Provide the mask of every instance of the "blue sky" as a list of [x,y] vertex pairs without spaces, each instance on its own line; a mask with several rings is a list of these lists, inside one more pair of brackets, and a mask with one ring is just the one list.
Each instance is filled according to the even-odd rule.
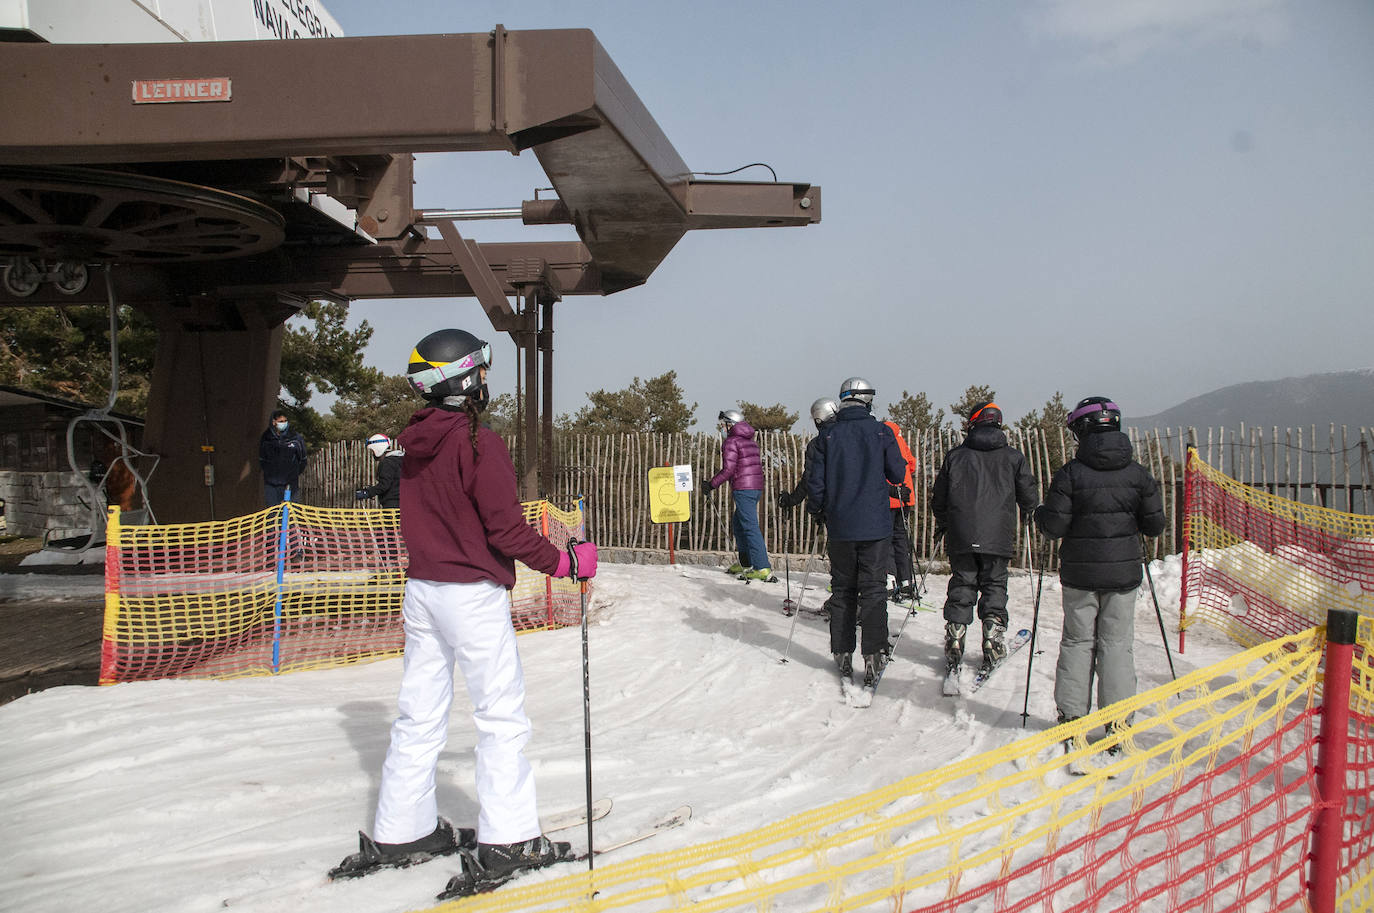
[[[674,370],[703,427],[740,399],[801,411],[855,374],[877,386],[879,414],[904,391],[923,392],[945,410],[971,384],[991,385],[1010,420],[1052,397],[1112,396],[1129,415],[1146,415],[1226,384],[1374,366],[1374,4],[1364,0],[1046,0],[1016,4],[996,2],[490,2],[325,0],[348,35],[582,27],[591,28],[692,170],[713,172],[766,161],[782,179],[823,186],[823,222],[807,228],[688,233],[645,286],[603,298],[567,298],[556,308],[556,410],[569,413],[586,404],[586,394]],[[532,154],[471,153],[421,157],[415,196],[420,208],[514,206],[548,184]],[[398,373],[415,341],[434,328],[456,325],[492,339],[497,351],[494,391],[514,391],[514,348],[494,333],[475,300],[355,302],[352,313],[376,328],[367,361]],[[571,236],[571,230],[484,221],[460,226],[477,241]],[[739,177],[768,179],[754,168]]]

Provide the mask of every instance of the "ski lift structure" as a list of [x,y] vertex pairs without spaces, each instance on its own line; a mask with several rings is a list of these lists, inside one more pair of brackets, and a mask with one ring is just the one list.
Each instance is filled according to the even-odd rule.
[[[477,298],[495,331],[510,335],[519,364],[521,496],[535,498],[551,483],[555,306],[570,296],[609,295],[644,283],[688,230],[808,226],[820,222],[820,188],[806,182],[701,180],[687,166],[592,32],[585,30],[508,31],[500,25],[485,33],[292,40],[109,44],[0,43],[0,83],[9,87],[0,133],[0,306],[127,305],[152,315],[159,333],[141,452],[119,443],[126,464],[160,461],[137,482],[162,522],[190,522],[249,513],[262,506],[256,444],[278,394],[283,322],[313,300]],[[413,195],[415,154],[434,152],[533,154],[554,192],[496,212],[416,205]],[[458,224],[493,217],[571,226],[577,240],[483,243],[465,236]]]
[[[69,420],[66,432],[66,453],[69,467],[86,489],[86,498],[82,499],[89,512],[89,523],[82,527],[71,528],[49,527],[44,534],[42,547],[44,551],[78,558],[93,549],[103,548],[106,543],[105,532],[109,503],[108,492],[112,474],[123,472],[129,475],[143,507],[124,509],[120,518],[127,526],[156,522],[148,494],[148,481],[157,465],[159,456],[135,446],[130,437],[130,422],[114,412],[119,388],[118,308],[107,266],[104,270],[108,297],[111,385],[105,405],[79,413]],[[83,471],[78,458],[76,443],[80,430],[86,426],[98,437],[117,447],[117,455],[108,463],[94,461],[91,471]],[[97,465],[100,477],[93,478]]]

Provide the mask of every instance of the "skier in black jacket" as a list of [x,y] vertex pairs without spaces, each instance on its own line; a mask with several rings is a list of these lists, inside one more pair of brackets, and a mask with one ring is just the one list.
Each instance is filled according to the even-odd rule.
[[817,431],[817,436],[808,441],[804,453],[802,475],[791,491],[784,490],[777,495],[777,503],[780,509],[790,510],[804,503],[806,499],[806,469],[814,462],[819,439],[834,422],[840,406],[833,398],[824,397],[814,401],[810,408],[810,413]]
[[307,462],[307,451],[305,442],[301,434],[290,429],[288,418],[283,410],[279,409],[272,413],[269,425],[260,438],[259,460],[264,482],[264,499],[266,507],[273,507],[285,500],[285,493],[289,489],[294,500],[299,477]]
[[400,508],[400,480],[404,451],[399,445],[393,446],[393,442],[388,436],[378,433],[370,436],[367,440],[367,448],[378,461],[376,475],[377,480],[374,485],[355,491],[355,499],[361,501],[377,497],[382,508]]
[[976,609],[982,624],[982,668],[988,671],[1006,655],[1005,633],[1008,625],[1007,588],[1009,560],[1015,554],[1018,506],[1027,525],[1038,502],[1038,485],[1022,452],[1010,446],[1002,429],[1002,412],[994,402],[983,402],[970,411],[966,440],[947,454],[935,479],[931,505],[938,536],[944,534],[951,570],[944,613],[946,624],[946,676],[957,675],[962,661],[966,628],[972,623]]
[[1035,523],[1045,536],[1064,539],[1059,549],[1064,622],[1055,680],[1055,700],[1060,723],[1089,713],[1094,675],[1097,680],[1097,701],[1099,709],[1135,695],[1136,683],[1133,655],[1135,601],[1142,577],[1141,535],[1158,536],[1167,524],[1158,483],[1134,458],[1130,440],[1120,431],[1121,413],[1116,404],[1103,396],[1082,399],[1066,418],[1079,443],[1075,457],[1055,473],[1044,501],[1035,514]]
[[865,664],[865,686],[874,684],[888,656],[887,580],[892,524],[888,488],[904,480],[906,468],[891,429],[870,414],[875,391],[866,380],[852,376],[842,384],[839,397],[840,408],[833,424],[817,438],[814,458],[806,468],[807,509],[826,525],[833,591],[829,601],[831,650],[842,677],[851,678],[856,624],[862,627],[862,653]]

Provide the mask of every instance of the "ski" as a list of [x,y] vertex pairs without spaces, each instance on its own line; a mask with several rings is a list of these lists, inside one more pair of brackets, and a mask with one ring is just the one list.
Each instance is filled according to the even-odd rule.
[[[444,900],[490,892],[535,869],[518,869],[494,875],[483,871],[473,851],[464,851],[460,856],[463,871],[451,879],[436,899]],[[692,808],[685,804],[667,814],[644,831],[632,837],[597,849],[592,852],[566,858],[558,862],[585,861],[589,855],[599,856],[651,838],[664,831],[679,827],[692,817]]]
[[[359,832],[360,852],[351,855],[327,873],[330,881],[362,877],[384,869],[405,868],[426,862],[441,855],[446,855],[477,847],[476,832],[473,828],[457,828],[455,834],[453,848],[440,853],[417,852],[391,860],[384,860],[374,841],[363,832]],[[585,824],[587,820],[586,806],[555,814],[541,821],[542,833],[552,833]],[[610,798],[602,798],[592,804],[592,821],[599,820],[609,814],[613,803]]]
[[1003,666],[1012,656],[1030,641],[1030,630],[1023,628],[1018,631],[1007,645],[1007,653],[1000,661],[988,667],[978,669],[968,693],[977,692],[999,668]]
[[960,678],[962,663],[951,667],[947,666],[942,686],[942,696],[958,696],[962,694],[962,686]]
[[[542,832],[546,834],[563,830],[585,824],[587,820],[587,811],[585,807],[570,810],[552,815],[541,821]],[[611,810],[613,802],[611,798],[603,798],[593,802],[591,821],[598,821],[605,817]]]
[[[595,850],[594,855],[599,856],[648,839],[664,831],[676,828],[686,823],[692,816],[692,809],[690,805],[683,805],[665,815],[647,829],[634,836]],[[583,853],[575,858],[579,861],[585,861],[588,854]]]

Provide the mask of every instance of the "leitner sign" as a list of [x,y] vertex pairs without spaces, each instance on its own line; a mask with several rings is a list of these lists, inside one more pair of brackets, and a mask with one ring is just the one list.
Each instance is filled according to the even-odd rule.
[[134,104],[193,102],[223,102],[231,100],[231,79],[227,77],[193,77],[160,79],[134,80],[132,84],[132,99]]

